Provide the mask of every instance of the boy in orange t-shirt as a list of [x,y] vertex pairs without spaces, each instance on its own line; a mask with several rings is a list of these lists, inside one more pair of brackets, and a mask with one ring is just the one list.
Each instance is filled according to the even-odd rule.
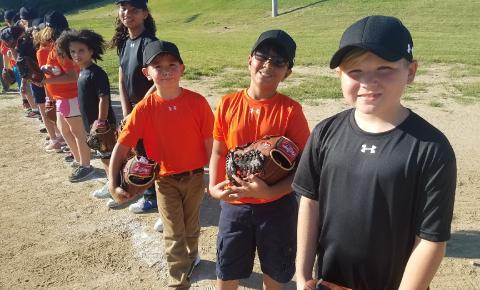
[[235,186],[225,179],[225,156],[230,149],[259,139],[267,135],[283,135],[290,139],[302,150],[309,135],[309,128],[300,104],[277,91],[278,85],[291,74],[295,55],[296,45],[293,39],[283,30],[270,30],[261,34],[254,46],[248,59],[251,80],[249,88],[223,97],[217,108],[213,135],[214,139],[210,167],[210,180],[209,187],[210,193],[214,198],[221,199],[221,210],[217,243],[217,289],[236,289],[240,280],[251,276],[256,249],[263,273],[263,285],[268,289],[279,289],[292,278],[295,271],[296,233],[297,211],[298,205],[291,187],[293,171],[289,176],[270,186],[255,176],[250,176],[246,180],[236,179],[240,186]]
[[210,157],[212,142],[213,114],[205,98],[199,94],[181,87],[179,82],[185,67],[175,44],[165,41],[153,41],[146,46],[143,54],[144,66],[142,71],[146,77],[154,82],[156,91],[143,99],[134,107],[112,153],[109,171],[109,189],[114,199],[120,203],[132,198],[131,194],[119,187],[119,172],[121,164],[127,156],[129,149],[135,147],[139,139],[143,139],[146,156],[159,164],[159,176],[156,181],[157,203],[164,225],[164,240],[169,273],[168,287],[172,289],[187,289],[190,285],[189,277],[193,269],[200,261],[198,254],[198,240],[200,233],[199,212],[204,193],[203,166],[207,164]]

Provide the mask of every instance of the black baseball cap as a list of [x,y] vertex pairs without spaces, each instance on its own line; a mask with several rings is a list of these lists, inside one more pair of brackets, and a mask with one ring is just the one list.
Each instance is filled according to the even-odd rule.
[[146,45],[143,54],[143,66],[145,67],[149,65],[153,60],[156,56],[162,53],[167,53],[172,55],[177,58],[177,60],[183,65],[183,61],[180,55],[178,48],[174,43],[166,41],[160,40],[156,40]]
[[22,7],[19,12],[20,18],[20,19],[25,20],[30,20],[35,18],[36,16],[36,14],[34,10],[26,7]]
[[389,16],[368,16],[356,22],[346,29],[341,38],[339,48],[330,60],[330,68],[334,69],[340,65],[344,57],[354,48],[361,48],[371,52],[380,57],[388,61],[397,61],[404,57],[409,61],[413,61],[413,41],[409,31],[402,23],[399,19]]
[[43,23],[44,19],[41,17],[37,18],[36,18],[32,20],[31,25],[33,28],[37,28],[39,29],[43,28],[41,26]]
[[116,0],[115,4],[127,3],[137,8],[147,9],[147,4],[148,0]]
[[0,39],[5,42],[9,42],[13,40],[13,36],[10,27],[6,27],[1,30],[0,31]]
[[285,54],[284,56],[288,59],[290,68],[293,67],[295,56],[296,48],[296,44],[289,34],[282,30],[269,30],[262,33],[257,40],[254,45],[251,51],[252,55],[258,48],[258,47],[265,43],[272,43],[276,46],[280,48],[281,52]]
[[17,15],[17,11],[13,10],[6,10],[4,13],[4,19],[10,21],[12,21],[15,17]]
[[55,29],[58,30],[64,30],[68,28],[68,22],[65,16],[61,13],[57,11],[53,11],[51,12],[46,14],[44,18],[44,22],[46,27],[50,27]]

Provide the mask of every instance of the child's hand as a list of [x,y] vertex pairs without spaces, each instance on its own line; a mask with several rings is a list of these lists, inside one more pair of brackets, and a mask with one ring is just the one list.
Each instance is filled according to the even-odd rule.
[[230,187],[226,187],[230,184],[230,180],[225,180],[221,182],[212,187],[209,187],[209,193],[213,198],[226,201],[226,202],[233,201],[239,198],[234,197],[229,195],[232,195],[233,191]]
[[118,186],[114,188],[110,188],[109,186],[111,194],[114,200],[121,204],[128,202],[135,196],[126,191],[122,188]]
[[249,175],[246,179],[242,179],[236,176],[232,176],[235,180],[240,186],[233,185],[231,188],[233,192],[230,195],[230,197],[235,198],[240,198],[249,197],[256,198],[269,199],[272,197],[268,194],[269,190],[269,186],[262,180],[255,175]]

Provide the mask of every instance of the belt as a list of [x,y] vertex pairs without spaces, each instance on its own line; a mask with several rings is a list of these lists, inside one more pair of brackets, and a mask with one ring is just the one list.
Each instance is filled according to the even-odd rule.
[[170,175],[166,177],[180,178],[184,177],[191,176],[198,173],[203,173],[204,171],[204,169],[202,168],[199,168],[189,171],[179,173]]

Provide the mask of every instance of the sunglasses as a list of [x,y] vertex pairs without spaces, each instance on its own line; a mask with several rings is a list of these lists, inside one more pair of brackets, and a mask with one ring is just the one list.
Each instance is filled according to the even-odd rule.
[[264,53],[260,51],[255,51],[254,54],[255,59],[258,61],[265,62],[268,60],[275,66],[277,67],[281,67],[285,66],[288,62],[289,61],[285,58],[281,56],[275,56]]

